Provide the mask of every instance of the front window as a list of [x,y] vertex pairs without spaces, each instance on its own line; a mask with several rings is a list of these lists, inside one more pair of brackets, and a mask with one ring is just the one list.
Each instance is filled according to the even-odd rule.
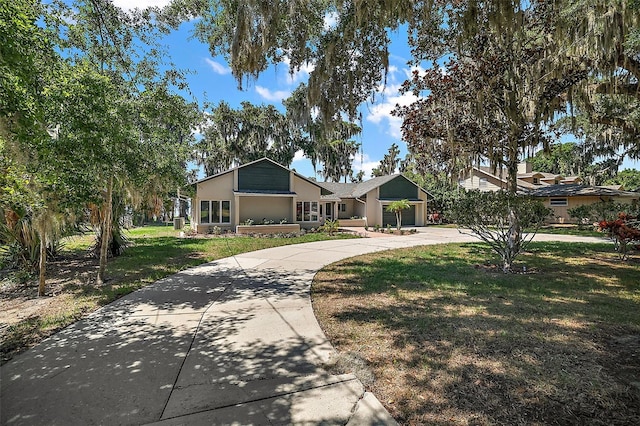
[[201,201],[200,204],[200,222],[201,224],[210,223],[210,202],[208,201]]
[[230,223],[230,201],[223,201],[221,202],[222,206],[222,214],[221,212],[222,223]]
[[302,202],[296,202],[296,221],[303,222],[313,222],[318,221],[318,202],[314,201],[306,201]]
[[200,201],[200,224],[212,223],[214,224],[223,223],[230,223],[230,201],[222,201],[215,200],[211,201]]
[[214,223],[220,223],[220,209],[219,202],[217,201],[211,201],[211,222]]

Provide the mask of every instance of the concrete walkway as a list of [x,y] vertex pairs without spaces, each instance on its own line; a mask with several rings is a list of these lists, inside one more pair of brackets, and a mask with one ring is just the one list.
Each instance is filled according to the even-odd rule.
[[[328,241],[280,247],[243,254],[196,267],[166,278],[116,301],[60,332],[3,366],[0,377],[0,424],[5,425],[65,425],[118,424],[199,425],[224,424],[285,425],[289,424],[370,425],[395,423],[374,396],[364,391],[362,384],[351,374],[331,375],[323,367],[334,351],[319,326],[312,312],[309,290],[314,275],[323,266],[351,256],[396,248],[456,241],[474,241],[473,237],[461,234],[456,229],[424,228],[418,234],[396,237]],[[578,241],[599,241],[598,239],[540,235],[539,239]]]

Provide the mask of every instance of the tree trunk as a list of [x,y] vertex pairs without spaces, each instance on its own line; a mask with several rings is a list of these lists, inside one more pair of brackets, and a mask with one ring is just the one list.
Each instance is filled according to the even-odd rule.
[[112,209],[113,177],[110,175],[108,183],[105,204],[105,211],[103,217],[102,231],[100,253],[99,271],[98,272],[97,283],[100,285],[104,283],[104,276],[106,268],[107,258],[111,235],[112,217]]
[[[513,206],[510,206],[508,219],[509,221],[508,240],[503,257],[503,272],[507,273],[511,272],[513,260],[520,250],[521,237],[520,220]],[[508,181],[508,192],[511,194],[516,194],[517,189],[518,158],[517,150],[510,155],[507,163]]]
[[38,225],[38,231],[40,239],[40,248],[39,271],[39,277],[38,296],[45,296],[46,276],[46,262],[47,258],[46,241],[46,231],[44,223],[44,219],[41,218]]
[[402,216],[401,211],[400,211],[396,213],[397,225],[397,230],[400,230],[401,228]]
[[521,238],[521,232],[519,219],[513,207],[510,207],[509,216],[509,226],[507,246],[503,255],[503,272],[507,273],[511,272],[512,264],[513,260],[520,250]]

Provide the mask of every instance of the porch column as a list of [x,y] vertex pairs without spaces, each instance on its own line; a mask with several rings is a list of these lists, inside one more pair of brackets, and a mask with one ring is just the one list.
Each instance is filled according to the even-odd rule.
[[234,198],[233,215],[233,223],[231,224],[235,231],[235,226],[239,225],[240,223],[240,197],[236,194]]
[[297,214],[297,196],[296,198],[295,196],[291,198],[292,205],[291,208],[291,223],[297,223],[296,212]]

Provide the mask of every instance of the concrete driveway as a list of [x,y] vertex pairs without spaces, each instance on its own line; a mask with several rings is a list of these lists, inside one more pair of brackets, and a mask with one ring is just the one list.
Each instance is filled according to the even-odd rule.
[[[374,396],[368,393],[352,374],[331,375],[322,367],[334,352],[313,315],[309,292],[313,276],[323,266],[351,256],[391,249],[446,242],[476,240],[453,229],[423,227],[418,234],[397,237],[326,241],[267,249],[227,258],[180,272],[122,298],[58,333],[2,367],[0,377],[0,422],[4,425],[56,425],[127,424],[194,425],[227,424],[284,425],[289,424],[370,425],[395,423]],[[540,235],[540,239],[579,241],[602,241],[598,239]]]

